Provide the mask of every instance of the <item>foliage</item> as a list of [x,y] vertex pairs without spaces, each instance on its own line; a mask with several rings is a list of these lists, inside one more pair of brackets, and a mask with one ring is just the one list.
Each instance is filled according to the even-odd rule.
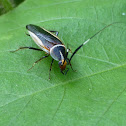
[[25,0],[0,0],[0,15],[1,15],[11,10]]
[[[126,101],[126,23],[125,25],[126,19],[126,0],[104,0],[106,1],[98,0],[72,0],[70,1],[66,0],[62,1],[56,0],[35,0],[28,0],[10,12],[0,17],[0,67],[1,65],[0,74],[0,125],[3,126],[63,126],[94,126],[92,125],[101,126],[107,126],[126,125],[126,113],[125,109]],[[81,49],[78,52],[72,60],[73,68],[77,70],[77,73],[70,70],[66,76],[62,75],[59,70],[57,62],[54,62],[51,74],[51,80],[48,80],[49,67],[51,62],[51,57],[44,60],[36,65],[31,71],[27,71],[33,63],[45,54],[44,52],[40,52],[28,50],[24,50],[13,53],[8,52],[14,50],[22,46],[27,46],[38,47],[31,38],[25,35],[26,30],[25,27],[28,24],[35,24],[50,30],[54,30],[59,31],[59,36],[66,46],[67,42],[73,53],[77,47],[94,34],[108,24],[113,22],[125,22],[115,24],[105,30],[94,38]]]

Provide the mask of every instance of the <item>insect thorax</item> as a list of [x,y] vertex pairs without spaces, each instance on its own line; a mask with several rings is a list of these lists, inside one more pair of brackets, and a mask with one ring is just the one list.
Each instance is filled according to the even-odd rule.
[[64,58],[66,54],[66,49],[64,45],[59,44],[54,46],[50,49],[50,54],[53,59],[59,61],[64,60]]

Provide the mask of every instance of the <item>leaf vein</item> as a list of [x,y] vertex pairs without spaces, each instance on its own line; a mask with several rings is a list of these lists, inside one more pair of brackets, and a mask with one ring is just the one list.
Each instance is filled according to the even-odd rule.
[[[8,104],[20,99],[21,99],[28,96],[35,95],[39,93],[43,92],[47,90],[52,89],[56,87],[65,85],[69,83],[70,82],[72,82],[82,79],[94,76],[102,73],[115,70],[121,67],[122,67],[126,66],[126,63],[115,67],[113,67],[113,68],[102,71],[95,73],[94,73],[90,75],[85,76],[71,80],[67,81],[68,82],[59,83],[55,85],[48,87],[44,89],[39,90],[30,94],[25,95],[10,102]],[[7,104],[0,106],[1,107],[5,106]]]
[[126,85],[124,88],[117,96],[112,102],[111,104],[110,102],[110,104],[107,108],[103,113],[99,119],[96,123],[96,126],[98,125],[98,124],[103,118],[107,113],[107,111],[108,113],[114,103],[118,100],[116,99],[120,99],[119,98],[123,93],[124,92],[126,91]]

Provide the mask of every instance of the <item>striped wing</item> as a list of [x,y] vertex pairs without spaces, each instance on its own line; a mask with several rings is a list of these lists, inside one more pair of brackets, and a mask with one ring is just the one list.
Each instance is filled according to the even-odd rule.
[[60,44],[64,45],[63,44],[59,38],[55,35],[53,34],[49,31],[45,29],[35,25],[30,25],[32,24],[28,25],[27,24],[26,28],[28,31],[30,35],[37,45],[43,50],[48,53],[49,53],[50,49],[55,45]]

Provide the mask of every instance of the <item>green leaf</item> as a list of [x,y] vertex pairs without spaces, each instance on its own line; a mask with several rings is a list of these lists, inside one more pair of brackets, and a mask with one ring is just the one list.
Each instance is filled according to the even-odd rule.
[[[121,126],[126,124],[126,113],[125,109],[126,101],[126,22],[126,0],[104,0],[106,1],[98,0],[72,0],[70,1],[66,0],[62,1],[58,0],[34,0],[27,0],[15,9],[8,13],[0,17],[0,85],[0,126],[68,126],[109,126],[107,125],[114,126],[119,125]],[[103,31],[95,37],[77,52],[71,62],[73,67],[78,72],[74,72],[70,69],[66,76],[61,74],[56,61],[54,62],[51,73],[51,80],[48,79],[49,75],[49,69],[51,62],[51,57],[40,62],[31,70],[27,72],[27,71],[36,60],[45,55],[45,53],[31,50],[23,50],[13,53],[8,52],[23,46],[27,46],[38,47],[31,38],[25,35],[26,30],[25,27],[28,24],[35,24],[50,30],[54,30],[59,31],[59,37],[66,46],[68,44],[72,51],[72,52],[81,44],[105,26],[114,22],[123,22],[121,23],[114,24]],[[71,53],[69,55],[70,58]]]

